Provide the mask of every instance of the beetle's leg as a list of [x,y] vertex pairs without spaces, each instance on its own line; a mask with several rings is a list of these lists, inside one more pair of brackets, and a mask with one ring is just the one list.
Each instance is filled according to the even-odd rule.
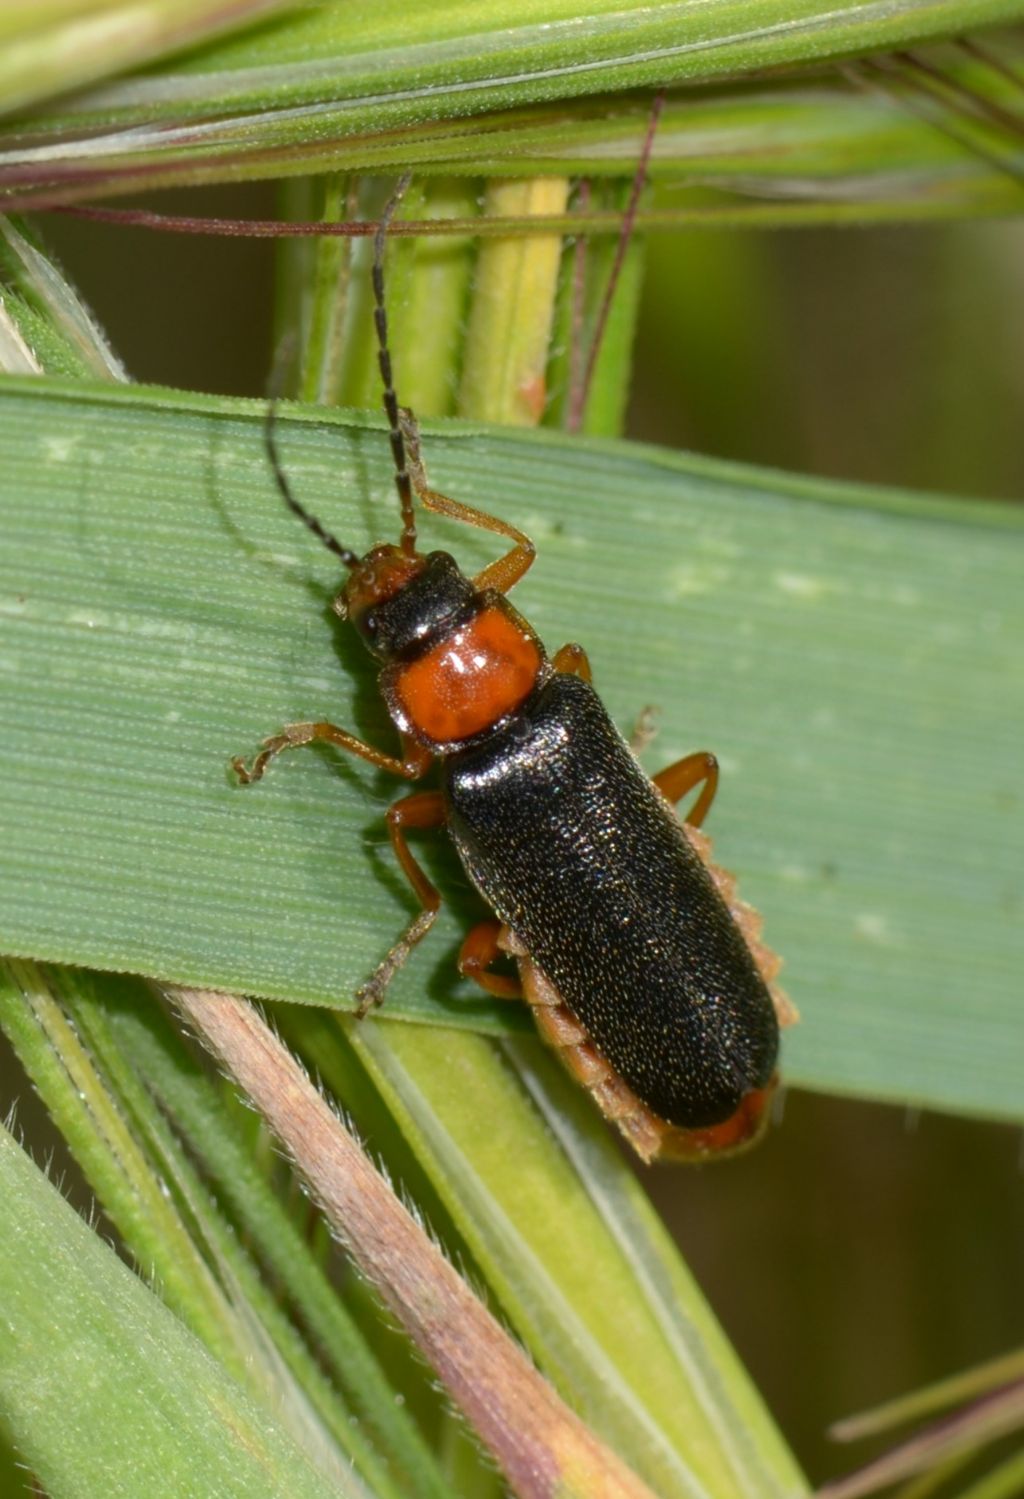
[[592,682],[592,672],[589,659],[583,647],[571,642],[562,646],[553,657],[551,663],[555,671],[559,673],[576,676],[588,683]]
[[703,782],[703,790],[684,820],[688,826],[700,827],[712,804],[717,788],[719,769],[717,758],[709,752],[696,752],[670,765],[652,778],[655,785],[670,802],[675,804],[694,787]]
[[518,979],[511,976],[489,973],[490,966],[504,953],[498,942],[503,924],[497,919],[490,918],[480,922],[469,931],[461,946],[458,962],[459,972],[471,979],[487,992],[499,998],[520,999],[523,995],[522,985]]
[[452,499],[428,487],[420,450],[419,430],[414,414],[407,408],[402,408],[399,415],[400,427],[405,441],[408,472],[416,495],[425,508],[471,525],[494,532],[513,540],[516,544],[508,553],[487,567],[472,580],[477,591],[491,589],[505,593],[519,581],[533,563],[536,553],[534,543],[523,533],[511,525],[461,502]]
[[231,765],[242,784],[250,784],[261,779],[270,760],[285,749],[296,748],[314,742],[325,741],[359,756],[381,769],[411,780],[420,779],[429,767],[432,758],[428,750],[402,735],[402,758],[391,756],[358,739],[347,731],[326,722],[305,722],[288,725],[280,733],[265,740],[251,767],[247,768],[241,757],[232,758]]
[[402,868],[423,908],[412,920],[370,978],[357,991],[357,1016],[361,1018],[383,1001],[386,989],[395,973],[403,965],[412,949],[432,926],[441,902],[439,893],[417,862],[407,844],[405,829],[428,829],[443,826],[447,817],[443,795],[437,791],[414,792],[388,808],[387,819],[391,844]]

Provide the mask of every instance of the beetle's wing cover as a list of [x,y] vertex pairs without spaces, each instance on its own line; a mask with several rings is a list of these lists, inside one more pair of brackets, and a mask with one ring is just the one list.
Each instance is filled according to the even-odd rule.
[[730,1118],[744,1094],[767,1084],[775,1068],[779,1034],[770,992],[707,870],[672,812],[631,754],[593,689],[579,678],[555,673],[509,723],[481,744],[446,761],[445,778],[452,833],[465,867],[490,906],[514,933],[604,1054],[637,1095],[662,1119],[691,1129]]

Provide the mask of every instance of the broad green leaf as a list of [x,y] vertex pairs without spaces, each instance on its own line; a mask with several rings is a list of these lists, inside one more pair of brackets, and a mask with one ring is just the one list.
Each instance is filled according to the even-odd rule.
[[67,1203],[6,1130],[0,1126],[0,1196],[4,1204],[4,1230],[0,1237],[0,1301],[3,1305],[4,1336],[0,1341],[0,1406],[17,1451],[52,1499],[94,1499],[95,1495],[176,1499],[185,1494],[215,1494],[240,1499],[283,1499],[299,1491],[313,1499],[338,1493],[267,1413],[255,1405],[230,1376]]
[[[714,1326],[693,1283],[678,1266],[676,1253],[650,1245],[650,1231],[638,1230],[639,1193],[612,1142],[582,1097],[572,1090],[570,1107],[583,1115],[593,1154],[603,1163],[603,1184],[592,1171],[581,1186],[574,1166],[490,1045],[469,1034],[398,1026],[362,1030],[377,1040],[376,1060],[387,1053],[386,1036],[396,1057],[406,1044],[403,1077],[427,1074],[434,1088],[442,1084],[435,1128],[412,1133],[444,1142],[442,1151],[427,1152],[427,1168],[452,1212],[438,1214],[436,1196],[428,1193],[425,1206],[435,1229],[454,1222],[449,1240],[460,1259],[469,1254],[475,1280],[481,1277],[542,1368],[551,1372],[565,1395],[662,1494],[687,1499],[738,1499],[738,1495],[795,1494],[803,1487],[756,1398]],[[166,1133],[162,1112],[169,1114],[237,1217],[321,1341],[339,1344],[338,1312],[317,1297],[318,1281],[300,1273],[306,1250],[273,1210],[262,1174],[246,1164],[246,1153],[230,1149],[229,1120],[202,1103],[211,1090],[192,1069],[183,1090],[181,1045],[161,1026],[146,986],[98,977],[74,1000],[76,970],[61,974],[61,991],[70,1007],[70,1050],[82,1037],[140,1136],[154,1140],[169,1194],[176,1198],[190,1171]],[[355,1385],[357,1404],[384,1437],[384,1449],[408,1465],[409,1443],[399,1446],[389,1394],[382,1409],[373,1377],[352,1357],[352,1333],[347,1334],[336,1374],[347,1393]],[[308,327],[324,333],[310,341],[309,367],[317,371],[317,385],[330,366],[331,322],[337,319],[332,283],[349,269],[329,253],[306,301]],[[317,1071],[349,1109],[353,1108],[352,1067],[337,1079],[334,1061],[343,1043],[340,1028],[308,1008],[290,1008],[288,1027],[302,1038],[311,1030],[328,1039],[314,1057]],[[244,1260],[231,1268],[256,1318],[265,1325],[316,1406],[317,1388],[258,1287],[251,1283]],[[506,372],[503,345],[484,336],[481,322],[473,380],[494,399],[484,366],[494,350],[499,354],[492,390],[518,393],[525,381],[514,364]],[[386,1476],[354,1440],[362,1432],[357,1424],[338,1430],[329,1407],[320,1413],[343,1450],[353,1444],[353,1456],[379,1493],[386,1488]],[[416,323],[400,287],[398,304],[404,315],[393,323],[393,344],[399,346],[404,391],[411,363],[414,390],[443,378],[444,368],[415,377],[416,363],[406,358],[405,322]],[[420,266],[431,315],[454,267],[448,254]],[[211,1205],[200,1199],[196,1215],[200,1241],[217,1243],[218,1259],[229,1263],[238,1257],[211,1221]],[[513,1141],[518,1154],[530,1161],[528,1200],[518,1188],[513,1203],[498,1207],[511,1182],[507,1166]],[[668,1304],[651,1301],[647,1275],[635,1276],[635,1264],[653,1260],[675,1292]],[[502,1132],[481,1140],[478,1124],[481,1100],[491,1109],[502,1095]],[[531,257],[545,248],[538,242],[513,244],[512,264],[519,280],[528,272]],[[30,1022],[16,991],[0,1018],[13,1035]],[[59,1076],[47,1092],[50,1109],[64,1084],[72,1111],[82,1110],[77,1087]],[[431,1493],[432,1462],[413,1460],[418,1489]],[[408,1183],[409,1150],[387,1153],[388,1165]],[[163,1239],[150,1236],[142,1260],[158,1265]],[[549,296],[537,308],[538,318],[550,317],[553,263],[547,253]],[[379,1103],[368,1132],[378,1150],[382,1148]],[[457,1098],[442,1079],[457,1061],[460,1084]],[[459,1492],[468,1495],[478,1487],[462,1462]],[[104,1172],[95,1168],[97,1150],[93,1148],[90,1175],[102,1193]],[[418,246],[406,240],[399,272]],[[505,1233],[508,1206],[514,1207],[515,1233]],[[197,1193],[187,1190],[182,1194],[189,1209],[197,1207]],[[602,1204],[613,1198],[608,1222],[591,1194]],[[254,1373],[264,1370],[264,1360],[257,1356],[248,1363]],[[511,279],[507,270],[492,277],[498,287]],[[171,1251],[173,1268],[190,1257],[182,1254]],[[300,1414],[304,1402],[293,1398],[288,1409]],[[449,1064],[446,1070],[434,1068],[437,1053]],[[27,991],[25,1009],[41,1001]],[[622,1188],[625,1174],[636,1204]],[[153,1099],[163,1111],[153,1120]],[[393,1073],[383,1091],[394,1090]],[[114,1162],[115,1187],[122,1174]],[[573,1247],[585,1242],[586,1257]],[[26,1057],[33,1078],[40,1073]],[[370,374],[371,391],[380,376]]]
[[[1018,1118],[1024,1039],[1018,1008],[1022,808],[1016,791],[1023,713],[1020,655],[1024,523],[1015,509],[803,480],[624,444],[458,427],[428,428],[424,450],[435,484],[528,529],[541,557],[516,599],[550,645],[583,641],[612,714],[626,729],[647,703],[659,708],[660,736],[645,758],[653,768],[699,746],[720,754],[724,780],[710,823],[720,861],[739,872],[741,893],[767,915],[766,939],[786,957],[785,981],[805,1018],[785,1041],[786,1076],[807,1085]],[[0,708],[5,726],[0,779],[0,950],[344,1007],[414,908],[388,850],[382,814],[397,788],[365,766],[310,750],[278,761],[261,785],[238,788],[227,763],[288,720],[327,716],[382,744],[392,742],[367,656],[329,611],[335,565],[280,505],[261,446],[259,406],[161,391],[92,389],[47,381],[7,380],[0,396],[0,448],[5,456],[0,505]],[[380,424],[358,415],[287,411],[280,422],[281,453],[298,494],[348,543],[361,548],[397,529]],[[393,987],[389,1013],[499,1031],[530,1027],[520,1010],[481,1002],[454,975],[458,936],[482,909],[443,840],[423,840],[423,856],[447,897],[442,920]],[[470,570],[495,554],[485,535],[429,519],[423,541],[452,548]]]

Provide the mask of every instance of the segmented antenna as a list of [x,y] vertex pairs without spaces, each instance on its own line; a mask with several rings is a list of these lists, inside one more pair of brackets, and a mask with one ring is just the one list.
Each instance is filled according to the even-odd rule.
[[390,440],[395,468],[395,481],[400,503],[403,525],[400,548],[408,556],[414,556],[416,547],[416,529],[411,482],[408,472],[405,445],[399,421],[399,410],[393,379],[385,301],[384,264],[387,236],[394,213],[411,180],[411,171],[401,177],[384,210],[375,235],[372,280],[375,308],[374,316],[379,350],[378,360],[383,387],[383,402],[389,425]]
[[292,357],[294,338],[285,338],[278,347],[270,382],[271,390],[264,420],[264,441],[267,454],[279,491],[286,504],[311,532],[350,569],[356,567],[360,560],[358,554],[341,544],[295,497],[279,456],[276,439],[277,403],[284,380],[284,372]]

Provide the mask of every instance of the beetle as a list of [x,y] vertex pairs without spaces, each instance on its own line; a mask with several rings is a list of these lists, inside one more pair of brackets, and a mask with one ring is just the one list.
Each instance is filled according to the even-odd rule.
[[[387,334],[383,259],[390,219],[408,180],[403,178],[377,226],[372,274],[379,363],[402,521],[400,542],[376,544],[364,557],[342,545],[296,500],[277,453],[271,404],[266,427],[268,453],[284,502],[350,570],[333,608],[353,625],[380,666],[379,687],[401,740],[401,755],[390,755],[327,721],[292,724],[265,742],[249,768],[240,757],[231,762],[242,783],[256,782],[278,752],[314,742],[330,743],[388,772],[416,782],[440,759],[441,789],[416,791],[393,804],[387,814],[390,841],[421,908],[357,995],[360,1016],[381,1003],[391,978],[432,926],[441,898],[409,848],[408,831],[447,827],[466,872],[494,914],[471,930],[460,950],[459,969],[492,995],[529,1001],[541,1033],[643,1159],[701,1159],[738,1150],[760,1135],[775,1082],[780,1028],[794,1013],[774,983],[780,961],[760,943],[760,920],[735,894],[734,880],[710,861],[710,845],[699,829],[716,793],[719,765],[710,753],[690,754],[649,779],[594,691],[585,650],[569,643],[549,658],[536,633],[505,597],[534,562],[535,546],[519,529],[428,487],[415,417],[397,404]],[[427,510],[500,535],[512,546],[471,579],[447,551],[419,552],[414,500]],[[672,806],[698,787],[702,788],[683,825]],[[491,970],[502,953],[515,959],[519,977]]]

